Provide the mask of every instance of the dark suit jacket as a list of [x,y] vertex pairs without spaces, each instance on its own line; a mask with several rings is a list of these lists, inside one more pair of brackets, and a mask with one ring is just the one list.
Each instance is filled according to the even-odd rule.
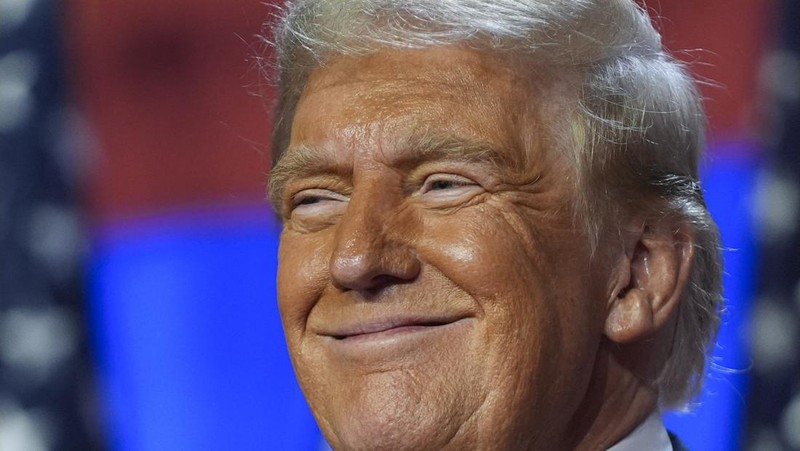
[[672,445],[674,451],[689,451],[687,447],[683,444],[677,436],[671,432],[668,431],[668,435]]

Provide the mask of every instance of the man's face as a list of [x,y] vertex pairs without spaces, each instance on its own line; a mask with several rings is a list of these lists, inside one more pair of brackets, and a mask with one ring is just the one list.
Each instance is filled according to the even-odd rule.
[[560,444],[584,396],[603,329],[606,273],[591,264],[586,236],[572,222],[575,179],[554,129],[568,117],[567,88],[555,82],[528,83],[501,61],[481,53],[451,48],[388,50],[369,57],[341,57],[314,71],[298,105],[287,151],[275,172],[285,178],[278,188],[285,223],[279,254],[278,296],[287,340],[299,381],[325,435],[335,447],[347,449],[434,449],[514,448]]

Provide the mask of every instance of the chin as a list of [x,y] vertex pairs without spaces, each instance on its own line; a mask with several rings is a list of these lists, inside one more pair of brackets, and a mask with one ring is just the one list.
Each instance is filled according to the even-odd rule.
[[[429,398],[438,394],[420,392],[416,377],[412,374],[400,371],[375,374],[360,382],[361,390],[356,390],[341,398],[336,405],[327,405],[330,415],[318,415],[317,419],[324,434],[333,448],[339,450],[432,450],[447,449],[453,438],[460,434],[463,424],[470,416],[457,413],[464,412],[466,407],[451,399],[442,398],[440,389],[437,398]],[[328,396],[328,401],[337,398]]]
[[337,450],[391,450],[395,451],[428,450],[438,450],[448,448],[448,443],[454,434],[446,428],[453,425],[431,424],[418,416],[410,415],[399,418],[393,415],[373,412],[366,416],[353,416],[335,426],[335,430],[329,430],[323,427],[323,432],[332,447]]

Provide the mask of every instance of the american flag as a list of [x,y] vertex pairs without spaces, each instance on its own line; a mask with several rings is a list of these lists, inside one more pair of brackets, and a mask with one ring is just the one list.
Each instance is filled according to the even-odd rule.
[[[0,450],[99,449],[105,440],[120,449],[195,448],[194,443],[250,443],[286,449],[317,449],[318,434],[293,381],[266,278],[274,237],[262,219],[268,209],[260,200],[267,158],[257,159],[244,141],[266,142],[268,126],[262,110],[247,101],[243,46],[270,10],[257,1],[143,0],[129,2],[30,0],[0,0]],[[800,450],[800,446],[800,232],[800,1],[775,0],[777,41],[760,72],[772,129],[766,134],[772,154],[757,191],[761,229],[761,273],[751,332],[753,369],[748,372],[746,450]],[[161,223],[147,229],[143,239],[129,239],[148,275],[170,258],[186,264],[181,273],[164,275],[190,296],[171,296],[167,284],[155,286],[150,300],[129,295],[136,277],[105,291],[94,289],[94,365],[89,360],[83,280],[115,281],[118,266],[108,265],[92,277],[84,277],[88,231],[79,204],[92,203],[96,215],[125,226],[130,216],[152,217],[159,212],[219,199],[250,208],[242,217],[255,222],[212,222],[211,233],[187,234],[187,244],[142,248]],[[716,2],[662,1],[670,27],[685,27],[679,35],[692,36],[691,18],[713,23],[708,10],[721,13],[740,3],[723,10]],[[185,354],[171,354],[170,342],[139,333],[109,344],[108,337],[122,337],[126,327],[187,335],[190,350],[238,350],[210,355],[205,367]],[[105,188],[80,196],[91,148],[103,148],[103,171],[88,171]],[[65,68],[71,68],[73,87],[97,133],[88,133],[81,115],[67,103]],[[168,304],[193,311],[198,324],[153,313],[152,307]],[[97,403],[91,368],[105,362],[105,402]],[[716,119],[730,112],[731,122],[738,120],[739,110],[722,101],[710,103]],[[64,63],[62,30],[72,27],[73,65]],[[92,246],[100,257],[130,255],[127,248]],[[139,373],[111,365],[135,357],[147,363]],[[229,325],[217,323],[221,296],[239,301],[225,304]],[[711,446],[713,432],[698,426],[698,436]],[[739,435],[739,422],[716,434]],[[168,219],[165,236],[176,237],[174,219]],[[240,211],[235,207],[208,211],[220,216]],[[703,28],[703,37],[733,39]],[[714,64],[721,70],[734,60],[726,56]],[[202,266],[198,254],[220,264]],[[712,411],[711,420],[719,425],[722,411]],[[230,296],[230,285],[249,287]],[[190,156],[192,170],[178,170]],[[155,374],[158,385],[142,384]],[[100,317],[101,306],[114,315]],[[165,369],[163,362],[183,364]],[[89,136],[105,138],[98,145]]]
[[76,149],[75,116],[65,103],[58,2],[47,0],[0,0],[0,450],[90,450],[101,448],[93,427],[94,395],[82,309],[82,257],[85,242],[79,211],[76,207],[76,185],[80,172],[79,158],[73,153]]
[[784,0],[778,4],[776,45],[765,57],[761,72],[761,81],[766,97],[768,123],[765,138],[770,153],[757,190],[757,215],[759,219],[761,258],[759,278],[759,295],[753,312],[751,338],[753,365],[748,406],[748,450],[800,450],[800,25],[800,1]]

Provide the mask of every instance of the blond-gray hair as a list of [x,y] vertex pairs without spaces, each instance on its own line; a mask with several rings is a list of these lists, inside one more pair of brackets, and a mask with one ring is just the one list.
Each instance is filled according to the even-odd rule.
[[656,383],[663,406],[677,407],[696,394],[702,384],[707,348],[717,332],[722,304],[722,268],[717,227],[707,211],[699,181],[698,166],[704,143],[705,119],[698,90],[685,68],[665,51],[647,13],[630,0],[301,0],[286,3],[269,35],[277,53],[279,95],[273,142],[273,161],[277,161],[287,146],[294,112],[310,71],[336,55],[365,55],[386,48],[421,48],[435,46],[460,45],[528,61],[537,65],[561,69],[580,76],[578,105],[568,127],[573,145],[566,149],[576,166],[580,216],[596,249],[601,231],[627,212],[673,216],[690,227],[695,239],[695,258],[688,284],[680,304],[672,354]]

